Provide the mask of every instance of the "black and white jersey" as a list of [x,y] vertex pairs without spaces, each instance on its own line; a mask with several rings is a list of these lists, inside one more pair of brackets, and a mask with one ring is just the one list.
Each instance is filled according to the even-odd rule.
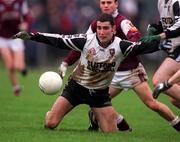
[[108,87],[119,65],[127,56],[134,55],[149,53],[154,52],[158,50],[159,41],[155,40],[153,42],[149,43],[135,43],[127,41],[122,40],[118,37],[114,37],[112,41],[110,42],[106,48],[102,47],[99,42],[97,38],[96,33],[92,34],[87,34],[65,35],[52,34],[42,33],[37,33],[30,39],[36,41],[45,43],[53,46],[54,47],[63,48],[68,48],[82,52],[81,53],[81,55],[79,63],[75,69],[72,75],[72,78],[79,84],[89,89],[103,89]]
[[168,39],[168,42],[171,42],[172,46],[172,47],[176,48],[176,47],[180,46],[180,36],[176,36],[179,35],[180,35],[180,0],[158,0],[158,8],[160,16],[160,20],[162,24],[163,28],[164,31],[167,32],[167,38],[172,37],[177,37],[175,38]]

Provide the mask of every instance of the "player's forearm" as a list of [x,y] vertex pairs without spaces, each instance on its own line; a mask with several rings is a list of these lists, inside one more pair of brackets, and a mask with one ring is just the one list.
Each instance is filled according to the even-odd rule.
[[39,42],[50,45],[56,47],[60,46],[60,42],[58,41],[59,39],[57,38],[61,35],[56,34],[52,34],[40,33],[34,33],[36,34],[32,34],[31,38],[29,39],[37,42]]
[[144,42],[145,41],[135,43],[131,43],[126,41],[121,41],[120,45],[122,53],[123,53],[126,58],[126,56],[135,55],[146,54],[155,52],[159,50],[160,36],[156,35],[158,36],[154,36],[154,38],[147,42],[146,41]]
[[50,45],[54,47],[60,48],[71,49],[78,51],[82,51],[86,42],[86,35],[84,34],[68,35],[51,34],[47,33],[36,33],[31,36],[31,40],[32,40],[43,43]]

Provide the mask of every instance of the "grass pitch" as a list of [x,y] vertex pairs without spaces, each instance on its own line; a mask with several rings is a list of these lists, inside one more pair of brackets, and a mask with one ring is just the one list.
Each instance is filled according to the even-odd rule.
[[[76,108],[66,116],[60,125],[54,130],[47,130],[43,128],[44,122],[44,118],[45,114],[51,106],[55,100],[58,94],[52,96],[48,96],[43,94],[38,87],[38,81],[40,74],[47,70],[31,70],[28,75],[28,76],[24,78],[19,75],[21,84],[23,85],[23,92],[21,96],[17,97],[13,95],[10,84],[5,71],[4,67],[1,66],[0,71],[0,138],[0,142],[58,142],[93,142],[146,142],[180,142],[180,134],[175,131],[167,122],[155,113],[144,106],[145,105],[141,102],[133,91],[124,92],[113,100],[113,104],[117,111],[123,114],[132,127],[134,131],[130,133],[124,132],[120,132],[108,134],[105,134],[101,132],[88,132],[87,129],[89,123],[87,115],[87,111],[89,110],[88,106],[82,105]],[[180,115],[179,110],[177,109],[169,103],[168,99],[165,95],[161,95],[159,100],[167,104],[176,114]]]

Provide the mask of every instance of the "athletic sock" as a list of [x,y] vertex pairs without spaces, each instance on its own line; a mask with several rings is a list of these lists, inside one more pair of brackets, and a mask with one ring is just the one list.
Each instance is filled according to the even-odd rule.
[[131,129],[129,125],[127,122],[123,117],[123,116],[119,114],[117,120],[117,126],[120,132],[121,131],[132,131],[132,127]]
[[180,119],[177,115],[175,118],[175,119],[170,122],[170,124],[175,130],[176,128],[176,131],[180,132]]

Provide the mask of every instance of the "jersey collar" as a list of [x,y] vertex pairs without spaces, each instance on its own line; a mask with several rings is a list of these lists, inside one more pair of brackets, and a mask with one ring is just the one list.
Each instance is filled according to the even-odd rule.
[[114,41],[115,37],[115,35],[113,36],[111,42],[110,40],[106,47],[103,47],[97,36],[97,35],[96,33],[96,38],[98,42],[98,43],[101,47],[106,48]]
[[113,18],[117,17],[117,16],[119,13],[117,8],[112,14]]

